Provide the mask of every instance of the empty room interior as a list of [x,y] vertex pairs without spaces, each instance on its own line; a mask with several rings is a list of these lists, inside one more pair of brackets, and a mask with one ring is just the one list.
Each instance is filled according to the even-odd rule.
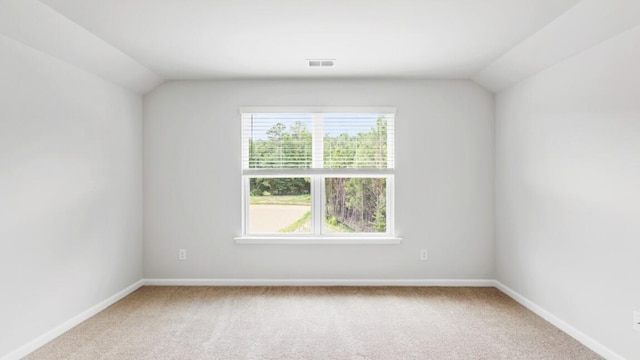
[[0,0],[0,359],[640,359],[640,0],[329,0],[325,1],[251,0]]

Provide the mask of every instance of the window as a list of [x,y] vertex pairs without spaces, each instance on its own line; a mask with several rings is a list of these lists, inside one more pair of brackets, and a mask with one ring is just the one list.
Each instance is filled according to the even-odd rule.
[[315,109],[247,108],[242,108],[243,235],[242,239],[282,239],[297,240],[314,239],[324,243],[328,240],[388,239],[393,237],[394,127],[394,109]]

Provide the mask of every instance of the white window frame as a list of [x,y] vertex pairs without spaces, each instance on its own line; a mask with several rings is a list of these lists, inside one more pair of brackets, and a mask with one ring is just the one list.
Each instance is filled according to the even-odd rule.
[[[360,113],[396,114],[396,108],[364,107],[241,107],[240,115],[250,113],[282,113],[313,114],[313,159],[314,163],[312,168],[274,169],[249,169],[244,157],[241,171],[242,185],[242,235],[234,238],[237,244],[398,244],[403,240],[395,235],[395,169],[393,155],[387,159],[390,168],[378,169],[326,169],[321,167],[323,150],[323,134],[322,127],[318,126],[324,113]],[[308,234],[285,233],[269,234],[249,234],[249,223],[248,218],[250,202],[250,180],[254,177],[306,177],[311,178],[311,196],[312,232]],[[340,177],[385,178],[387,190],[386,199],[386,233],[323,233],[323,217],[325,213],[325,178]],[[387,143],[389,153],[394,154],[395,141],[392,137]],[[243,136],[242,148],[243,154],[248,147],[247,139]],[[394,136],[393,131],[388,136]]]

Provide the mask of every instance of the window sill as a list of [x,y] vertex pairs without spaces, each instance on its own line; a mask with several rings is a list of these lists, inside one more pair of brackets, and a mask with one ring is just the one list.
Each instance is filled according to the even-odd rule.
[[403,239],[398,237],[293,237],[259,236],[245,236],[241,237],[235,237],[234,240],[236,244],[258,245],[273,244],[284,244],[288,245],[292,244],[299,245],[396,245],[401,244]]

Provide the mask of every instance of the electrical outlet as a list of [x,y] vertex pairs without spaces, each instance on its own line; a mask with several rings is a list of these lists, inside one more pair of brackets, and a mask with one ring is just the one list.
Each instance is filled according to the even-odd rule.
[[179,249],[179,252],[178,259],[182,261],[187,259],[187,254],[186,249]]
[[634,311],[633,314],[633,316],[634,330],[639,331],[640,331],[640,311]]
[[420,252],[420,259],[421,261],[425,261],[428,260],[428,250],[426,249],[422,249]]

